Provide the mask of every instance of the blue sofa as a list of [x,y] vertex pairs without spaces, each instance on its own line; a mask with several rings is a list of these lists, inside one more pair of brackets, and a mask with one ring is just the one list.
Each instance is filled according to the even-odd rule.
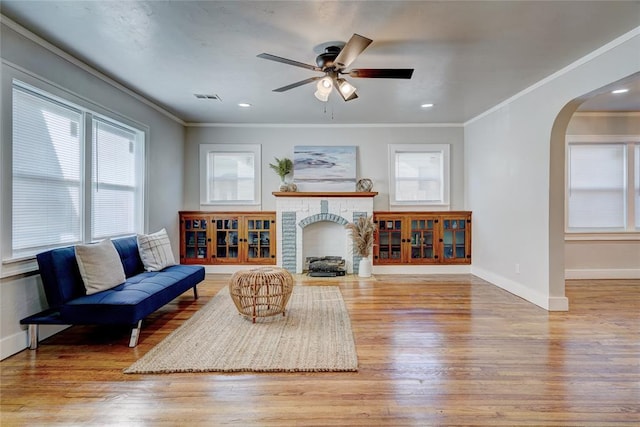
[[76,259],[74,247],[58,248],[36,255],[49,309],[21,320],[21,324],[29,325],[29,348],[36,349],[38,345],[38,324],[72,325],[80,324],[105,325],[117,324],[133,326],[129,346],[136,347],[143,319],[192,287],[195,299],[198,298],[196,285],[205,279],[204,267],[198,266],[177,265],[168,267],[158,272],[145,272],[139,255],[136,236],[112,240],[119,255],[125,271],[126,281],[114,288],[87,296]]

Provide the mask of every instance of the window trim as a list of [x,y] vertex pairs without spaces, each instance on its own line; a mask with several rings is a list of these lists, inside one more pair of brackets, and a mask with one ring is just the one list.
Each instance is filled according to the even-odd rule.
[[[261,170],[261,144],[200,144],[199,151],[200,198],[200,205],[205,207],[210,206],[254,206],[261,205],[261,179],[262,175]],[[208,166],[209,153],[250,153],[254,155],[255,162],[254,165],[254,200],[240,200],[210,201],[207,196],[209,191]]]
[[[451,165],[450,154],[451,148],[450,144],[437,144],[421,143],[419,144],[389,144],[388,150],[389,188],[389,202],[390,206],[402,207],[415,206],[427,206],[447,210],[450,206],[450,175]],[[443,179],[442,188],[442,200],[438,202],[422,201],[400,201],[396,200],[396,156],[397,153],[408,153],[406,152],[423,153],[429,153],[438,152],[442,154],[443,164],[443,168],[442,175]]]
[[[635,206],[635,195],[634,168],[636,146],[640,146],[640,135],[571,135],[567,134],[565,140],[565,144],[564,217],[564,229],[567,240],[627,240],[628,236],[632,236],[632,240],[635,240],[635,235],[640,236],[640,224],[635,224],[635,210],[640,208],[640,206]],[[626,190],[626,223],[624,229],[587,229],[583,228],[577,229],[572,229],[568,227],[569,209],[569,177],[570,147],[573,143],[585,145],[590,144],[598,145],[615,144],[624,144],[626,151],[626,171],[627,175]]]

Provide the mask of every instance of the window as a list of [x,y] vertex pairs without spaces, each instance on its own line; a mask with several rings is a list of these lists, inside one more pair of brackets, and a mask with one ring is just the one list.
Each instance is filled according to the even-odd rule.
[[252,144],[201,144],[200,149],[200,192],[202,205],[255,205],[260,204],[261,148],[260,145]]
[[640,198],[638,194],[640,190],[639,168],[640,144],[635,143],[627,137],[611,136],[592,137],[571,137],[567,148],[566,197],[566,229],[570,232],[622,232],[640,229]]
[[395,205],[422,205],[449,206],[449,145],[443,144],[391,144],[389,148],[390,190],[390,204]]
[[123,127],[116,123],[99,118],[94,118],[92,129],[92,191],[91,195],[92,207],[91,235],[93,240],[119,235],[134,234],[141,229],[143,208],[142,181],[142,177],[139,172],[141,156],[140,150],[143,145],[140,133]]
[[142,232],[143,206],[143,158],[144,132],[106,118],[15,80],[13,84],[12,190],[11,229],[12,235],[9,259],[31,256],[47,248]]

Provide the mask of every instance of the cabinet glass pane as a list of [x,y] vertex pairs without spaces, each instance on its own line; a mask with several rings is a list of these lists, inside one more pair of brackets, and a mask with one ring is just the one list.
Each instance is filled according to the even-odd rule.
[[267,220],[265,220],[263,224],[263,228],[266,230],[268,230],[270,227],[270,222]]
[[233,231],[228,233],[228,243],[231,247],[231,245],[236,246],[238,243],[238,233]]
[[187,248],[186,249],[186,258],[195,258],[196,256],[196,248],[194,247],[189,247]]
[[387,247],[380,247],[379,249],[379,253],[380,259],[388,259],[389,257],[389,248]]
[[254,220],[248,220],[248,229],[252,229],[256,228],[254,224]]
[[205,247],[198,247],[197,250],[197,258],[198,258],[202,259],[207,258],[207,248]]
[[400,245],[401,241],[401,233],[399,232],[392,232],[391,235],[391,244],[394,245]]
[[[453,258],[453,232],[450,230],[445,230],[444,233],[444,248],[443,246],[444,253],[444,257],[445,259],[449,259]],[[445,225],[448,221],[445,220]]]
[[260,244],[263,246],[268,246],[270,243],[270,232],[266,231],[264,231],[260,233]]
[[455,234],[455,249],[456,253],[455,254],[456,258],[464,258],[465,256],[465,232],[463,231],[456,231]]
[[197,235],[197,245],[200,246],[206,246],[207,241],[206,232],[202,231],[196,233]]
[[389,234],[385,232],[384,233],[380,233],[379,238],[380,242],[378,243],[381,245],[388,245],[389,243]]
[[251,245],[257,245],[259,242],[259,233],[256,231],[252,231],[248,233],[248,243]]
[[185,233],[185,237],[186,245],[189,246],[194,246],[195,244],[195,232],[191,231],[189,231]]

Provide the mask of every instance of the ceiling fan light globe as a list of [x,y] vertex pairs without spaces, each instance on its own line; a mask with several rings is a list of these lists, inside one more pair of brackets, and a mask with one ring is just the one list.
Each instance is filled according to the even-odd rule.
[[356,89],[355,87],[345,80],[343,79],[338,79],[338,88],[339,90],[345,98],[348,98],[355,93]]
[[314,94],[317,99],[323,102],[327,102],[329,97],[330,91],[326,92],[323,92],[319,90],[317,90]]

